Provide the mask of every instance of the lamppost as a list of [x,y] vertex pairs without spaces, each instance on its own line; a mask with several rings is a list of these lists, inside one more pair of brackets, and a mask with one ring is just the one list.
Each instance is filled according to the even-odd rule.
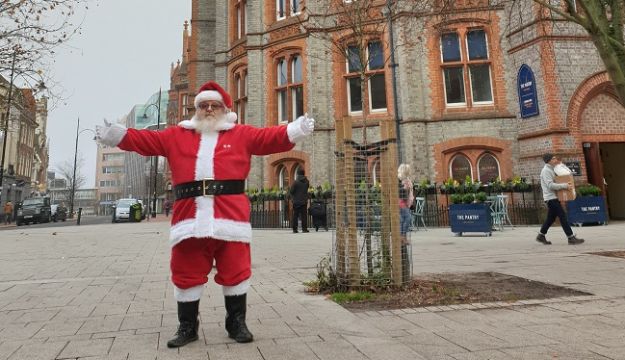
[[[157,195],[156,193],[157,189],[158,163],[158,156],[155,156],[151,162],[152,166],[154,170],[154,179],[152,197],[151,216],[152,218],[156,217],[156,211]],[[157,103],[152,103],[145,107],[143,117],[147,119],[147,111],[151,106],[155,106],[157,109],[157,128],[156,126],[157,131],[160,130],[161,101],[161,93],[163,89],[159,88],[159,94],[158,98]],[[153,162],[157,163],[154,166]]]
[[79,130],[80,124],[80,119],[78,118],[77,122],[75,142],[75,148],[74,161],[73,168],[72,183],[70,198],[70,206],[69,217],[73,219],[74,210],[74,206],[76,179],[77,156],[79,135],[86,131],[90,131],[94,136],[94,140],[96,139],[96,135],[95,131],[91,129],[87,129]]
[[[4,180],[4,166],[6,154],[6,150],[8,138],[8,132],[10,116],[10,112],[12,104],[12,99],[14,83],[15,73],[15,65],[18,52],[17,49],[14,49],[12,60],[10,80],[8,92],[7,97],[7,107],[5,116],[5,120],[3,130],[3,135],[2,156],[0,162],[0,202],[2,193]],[[47,89],[45,85],[42,80],[38,85],[38,91]]]

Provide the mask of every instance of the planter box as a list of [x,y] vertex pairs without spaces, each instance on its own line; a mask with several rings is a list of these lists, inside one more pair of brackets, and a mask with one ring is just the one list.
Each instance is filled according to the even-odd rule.
[[451,227],[451,231],[460,235],[467,232],[481,232],[490,237],[492,230],[490,207],[485,203],[476,203],[474,204],[453,204],[449,206],[449,220]]
[[607,214],[605,204],[605,200],[603,196],[586,196],[582,197],[578,197],[574,200],[568,201],[566,205],[567,209],[567,216],[570,224],[580,226],[584,224],[595,223],[607,224]]

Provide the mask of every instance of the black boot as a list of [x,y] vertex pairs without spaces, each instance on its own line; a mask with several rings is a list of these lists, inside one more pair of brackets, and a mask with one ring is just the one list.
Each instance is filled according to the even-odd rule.
[[584,239],[578,238],[574,235],[573,235],[569,237],[568,238],[568,244],[571,245],[576,245],[584,243]]
[[248,329],[245,322],[246,314],[246,294],[233,296],[225,296],[225,305],[227,313],[225,321],[225,326],[228,333],[229,337],[240,343],[247,343],[253,341],[253,336]]
[[541,233],[539,233],[536,238],[536,242],[537,241],[545,245],[551,245],[551,242],[547,240],[545,235]]
[[178,302],[178,310],[179,326],[174,339],[168,341],[167,344],[168,348],[175,348],[183,346],[191,342],[198,340],[198,335],[199,321],[198,316],[199,300],[191,302]]

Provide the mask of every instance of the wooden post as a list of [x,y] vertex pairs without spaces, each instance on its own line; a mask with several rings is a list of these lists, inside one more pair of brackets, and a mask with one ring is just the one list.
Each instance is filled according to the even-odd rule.
[[385,217],[390,225],[390,238],[391,242],[390,246],[391,254],[391,276],[393,283],[397,286],[402,285],[402,270],[401,247],[400,231],[399,192],[397,173],[398,164],[397,159],[397,143],[391,140],[396,140],[395,127],[392,118],[388,118],[380,121],[380,133],[382,139],[391,141],[388,145],[387,150],[381,154],[381,164],[383,164],[382,187],[382,195],[386,213]]
[[345,153],[343,175],[344,173],[344,184],[346,200],[345,202],[347,213],[348,226],[347,229],[347,256],[349,268],[349,283],[351,287],[356,287],[360,286],[360,268],[358,248],[358,241],[356,207],[356,190],[357,184],[355,184],[355,166],[354,161],[355,151],[353,147],[344,141],[352,141],[352,128],[351,120],[346,120],[343,128],[344,140],[343,148]]
[[335,123],[335,131],[337,156],[335,166],[336,182],[335,201],[336,247],[337,271],[339,278],[346,277],[346,256],[345,252],[346,232],[347,229],[345,201],[346,185],[345,177],[341,175],[344,174],[345,162],[345,146],[344,137],[345,121],[342,119],[337,119]]

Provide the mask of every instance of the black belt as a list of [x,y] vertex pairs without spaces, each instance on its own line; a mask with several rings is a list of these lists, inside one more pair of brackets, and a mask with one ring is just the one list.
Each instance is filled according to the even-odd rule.
[[206,196],[236,194],[244,193],[245,188],[245,184],[244,180],[224,180],[204,179],[204,180],[189,182],[176,185],[173,190],[174,194],[176,200],[193,197]]

